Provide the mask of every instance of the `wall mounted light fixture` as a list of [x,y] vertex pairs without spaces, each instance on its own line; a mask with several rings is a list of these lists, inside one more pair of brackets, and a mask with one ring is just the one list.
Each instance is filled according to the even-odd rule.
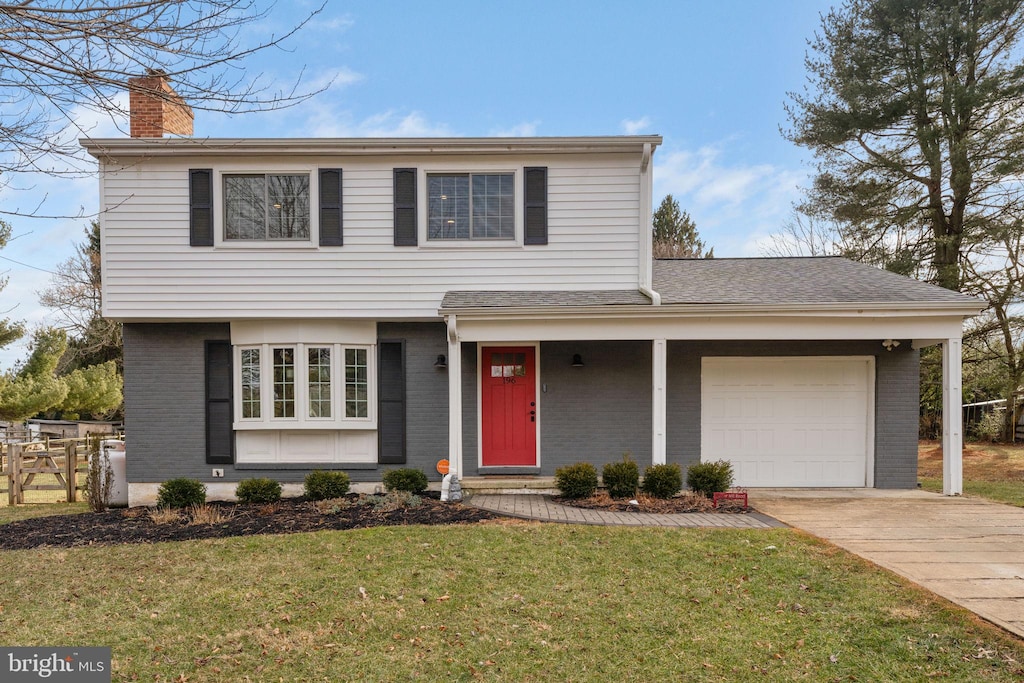
[[584,365],[582,358],[580,354],[574,354],[572,358],[571,367],[583,367]]
[[901,342],[897,340],[890,339],[886,339],[882,341],[882,345],[887,351],[891,351],[895,348],[899,346]]
[[446,369],[447,367],[446,358],[444,354],[439,354],[436,360],[433,365],[435,369]]

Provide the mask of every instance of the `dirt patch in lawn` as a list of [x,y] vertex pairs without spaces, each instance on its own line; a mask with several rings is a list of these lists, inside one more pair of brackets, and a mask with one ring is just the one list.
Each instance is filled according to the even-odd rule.
[[[963,471],[965,480],[996,482],[1024,482],[1024,444],[966,443],[963,452]],[[942,447],[939,441],[920,441],[919,449],[918,476],[924,478],[942,478]]]
[[716,509],[712,501],[700,494],[685,492],[668,499],[661,499],[649,496],[640,495],[633,499],[616,499],[601,491],[588,498],[579,499],[555,498],[558,503],[569,506],[591,509],[662,514],[701,513],[744,513],[754,511],[749,507],[745,508],[738,501],[721,501]]
[[285,499],[276,503],[247,505],[222,502],[211,502],[194,515],[189,511],[169,512],[150,508],[133,508],[94,513],[42,517],[11,522],[0,527],[0,549],[27,549],[41,547],[69,547],[192,540],[263,534],[280,534],[329,530],[345,530],[378,526],[468,524],[495,518],[491,513],[459,503],[443,503],[436,498],[424,496],[418,505],[390,509],[380,500],[354,494],[335,501],[312,502],[304,499]]

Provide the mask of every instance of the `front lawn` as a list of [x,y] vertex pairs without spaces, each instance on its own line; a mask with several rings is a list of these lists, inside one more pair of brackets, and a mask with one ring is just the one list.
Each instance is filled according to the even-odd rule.
[[[997,502],[1024,507],[1024,444],[996,444],[979,442],[965,444],[963,456],[964,495],[981,497]],[[941,444],[933,441],[922,441],[919,445],[918,477],[923,489],[942,492],[942,461]]]
[[897,681],[943,677],[953,680],[1017,681],[1024,672],[1024,645],[935,596],[836,548],[794,531],[715,530],[591,527],[501,521],[461,527],[398,527],[92,548],[0,552],[0,641],[7,645],[108,645],[114,649],[114,680],[180,681],[497,680],[519,681],[788,680]]

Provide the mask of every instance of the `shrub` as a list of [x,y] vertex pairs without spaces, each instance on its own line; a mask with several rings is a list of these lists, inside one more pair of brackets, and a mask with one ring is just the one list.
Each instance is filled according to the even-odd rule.
[[304,482],[304,494],[310,499],[315,501],[332,499],[342,497],[349,491],[350,479],[346,473],[329,471],[315,470],[306,476]]
[[682,471],[677,463],[654,465],[645,468],[643,481],[641,488],[645,493],[658,498],[666,499],[672,497],[682,490]]
[[158,508],[187,508],[204,505],[206,498],[206,487],[199,480],[184,478],[178,478],[163,482],[158,489],[157,504]]
[[689,466],[687,472],[687,486],[693,491],[701,493],[707,497],[712,497],[713,493],[727,491],[733,484],[733,472],[731,463],[723,460],[712,462],[701,463]]
[[639,481],[639,470],[637,464],[631,460],[627,452],[623,457],[623,461],[604,464],[602,471],[602,480],[611,498],[632,498],[636,493]]
[[400,468],[385,472],[383,476],[383,481],[385,488],[389,491],[403,491],[411,493],[419,493],[427,489],[428,481],[426,474],[422,470],[411,468]]
[[999,442],[1003,436],[1003,427],[1004,411],[999,411],[991,410],[984,413],[978,421],[973,426],[973,435],[976,440],[988,442]]
[[413,493],[403,490],[393,490],[384,495],[374,495],[368,496],[362,499],[361,504],[366,505],[371,505],[376,512],[389,512],[400,509],[417,507],[423,503],[421,497]]
[[237,485],[235,494],[238,501],[242,503],[272,503],[280,500],[282,491],[281,483],[268,478],[254,478],[243,480]]
[[572,499],[589,497],[596,491],[598,483],[596,467],[588,463],[580,462],[574,464],[561,467],[557,469],[555,475],[556,483],[564,497]]

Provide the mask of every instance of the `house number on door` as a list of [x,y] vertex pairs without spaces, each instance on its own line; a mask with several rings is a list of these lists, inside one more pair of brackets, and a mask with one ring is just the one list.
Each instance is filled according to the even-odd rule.
[[516,382],[516,378],[514,377],[506,377],[502,379],[505,384],[515,384]]

